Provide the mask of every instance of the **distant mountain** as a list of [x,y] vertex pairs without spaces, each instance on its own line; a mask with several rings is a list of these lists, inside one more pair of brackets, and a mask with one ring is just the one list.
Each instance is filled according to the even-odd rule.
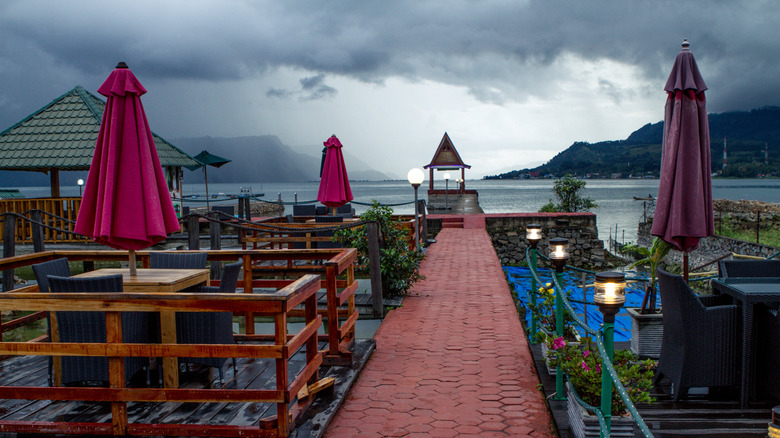
[[[625,140],[600,142],[596,143],[576,142],[543,165],[530,169],[515,170],[497,175],[484,177],[488,179],[512,179],[528,177],[561,176],[568,174],[579,176],[602,176],[619,175],[623,177],[636,176],[658,176],[660,168],[661,145],[663,137],[663,122],[646,125],[634,132]],[[709,114],[710,140],[713,171],[729,177],[754,177],[758,175],[780,175],[780,107],[765,107],[749,111]],[[727,167],[723,169],[723,151],[724,137],[727,143]],[[769,164],[765,164],[765,149],[768,150]]]
[[[318,180],[321,161],[322,146],[307,147],[311,154],[300,152],[283,143],[276,135],[226,138],[216,137],[181,138],[170,141],[176,146],[193,156],[205,150],[233,161],[218,168],[208,167],[209,183],[256,182],[298,182]],[[365,163],[345,153],[348,174],[351,180],[380,180],[389,179],[385,174],[369,168]],[[190,183],[203,183],[203,171],[197,170],[192,172],[185,171],[185,182]]]

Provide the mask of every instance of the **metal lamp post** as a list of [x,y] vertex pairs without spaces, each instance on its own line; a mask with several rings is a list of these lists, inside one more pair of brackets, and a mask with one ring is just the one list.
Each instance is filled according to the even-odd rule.
[[82,191],[84,183],[84,180],[80,178],[80,179],[77,180],[77,184],[79,188],[79,197],[82,197]]
[[[615,315],[619,312],[625,301],[625,289],[626,285],[623,273],[610,271],[597,273],[595,279],[594,301],[598,306],[603,315],[603,342],[608,358],[612,363],[614,355],[614,329]],[[611,407],[613,385],[605,366],[602,368],[601,410],[607,427],[607,437],[611,428]]]
[[[569,257],[568,248],[568,240],[564,238],[554,238],[549,240],[549,258],[555,268],[558,284],[563,283],[563,276],[564,268]],[[556,336],[561,338],[564,334],[563,327],[563,317],[564,313],[562,297],[561,295],[562,291],[555,287],[555,314]],[[556,394],[554,398],[558,400],[563,400],[566,398],[564,394],[563,372],[558,364],[556,368]]]
[[443,176],[443,177],[445,181],[445,211],[448,207],[448,182],[451,176],[448,172],[445,172]]
[[[529,265],[534,272],[536,272],[537,264],[537,247],[538,243],[541,239],[541,234],[542,228],[540,224],[528,224],[526,227],[526,238],[530,246],[529,257]],[[532,274],[531,279],[530,302],[536,305],[536,300],[537,286],[535,277]],[[531,328],[530,333],[535,334],[537,330],[537,322],[535,314],[531,311]]]
[[414,205],[415,227],[415,248],[418,253],[420,250],[420,244],[419,239],[420,231],[418,203],[418,188],[424,180],[424,171],[418,168],[413,168],[407,173],[407,178],[414,190]]

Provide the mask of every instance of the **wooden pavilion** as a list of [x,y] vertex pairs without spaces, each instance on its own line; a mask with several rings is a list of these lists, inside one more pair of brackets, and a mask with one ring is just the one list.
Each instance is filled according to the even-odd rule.
[[[90,168],[102,118],[105,102],[79,85],[72,89],[4,131],[0,132],[0,170],[44,172],[50,174],[51,198],[60,198],[59,171],[82,171]],[[200,164],[187,154],[157,135],[153,134],[155,144],[170,190],[179,190],[182,167],[198,167]]]
[[461,185],[457,191],[465,191],[465,169],[472,167],[464,163],[449,137],[446,131],[430,163],[423,168],[429,169],[430,174],[429,193],[434,192],[434,169],[438,171],[456,170],[460,169],[461,173]]

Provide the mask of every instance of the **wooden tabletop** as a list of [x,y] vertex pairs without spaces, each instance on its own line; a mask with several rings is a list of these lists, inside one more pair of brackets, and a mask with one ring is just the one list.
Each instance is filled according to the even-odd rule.
[[177,292],[194,285],[207,284],[209,280],[209,269],[137,269],[137,276],[131,276],[128,268],[105,268],[86,272],[76,275],[76,277],[91,277],[120,274],[123,276],[123,282],[124,290],[128,292]]

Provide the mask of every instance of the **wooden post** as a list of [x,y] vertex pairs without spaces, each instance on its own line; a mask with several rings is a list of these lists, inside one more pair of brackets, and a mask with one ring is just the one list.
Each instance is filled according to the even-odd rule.
[[[15,253],[16,220],[16,216],[6,213],[4,222],[3,251],[3,258],[13,257]],[[14,281],[14,269],[11,269],[3,271],[3,292],[5,292],[13,290],[15,286]]]
[[279,214],[280,218],[282,215],[283,217],[284,209],[282,201],[282,197],[281,193],[278,193]]
[[237,207],[238,214],[238,218],[240,219],[245,217],[244,208],[243,196],[239,196],[238,199],[238,209]]
[[378,227],[376,222],[371,222],[366,224],[368,246],[369,266],[372,294],[373,313],[375,317],[379,318],[383,317],[383,297],[380,262],[380,257],[378,235]]
[[427,220],[426,205],[424,200],[418,200],[418,210],[421,216],[420,220],[421,222],[421,246],[426,246],[428,239],[428,227]]
[[187,220],[188,234],[188,250],[196,250],[200,249],[199,244],[199,236],[200,232],[199,225],[199,218],[196,216],[189,216]]
[[251,209],[251,205],[249,197],[245,197],[243,201],[245,205],[244,212],[245,210],[245,219],[251,221],[252,219]]
[[756,233],[756,243],[759,244],[760,240],[760,218],[761,212],[757,210],[756,215],[756,229],[755,227]]
[[35,210],[31,212],[32,225],[31,227],[33,243],[34,252],[41,252],[45,251],[44,236],[43,227],[38,224],[42,223],[42,215],[39,210]]
[[[210,237],[210,250],[221,250],[221,224],[217,221],[219,218],[219,212],[210,212],[208,216],[212,219],[209,223]],[[222,262],[212,262],[211,267],[211,278],[214,279],[220,278],[222,270]]]

